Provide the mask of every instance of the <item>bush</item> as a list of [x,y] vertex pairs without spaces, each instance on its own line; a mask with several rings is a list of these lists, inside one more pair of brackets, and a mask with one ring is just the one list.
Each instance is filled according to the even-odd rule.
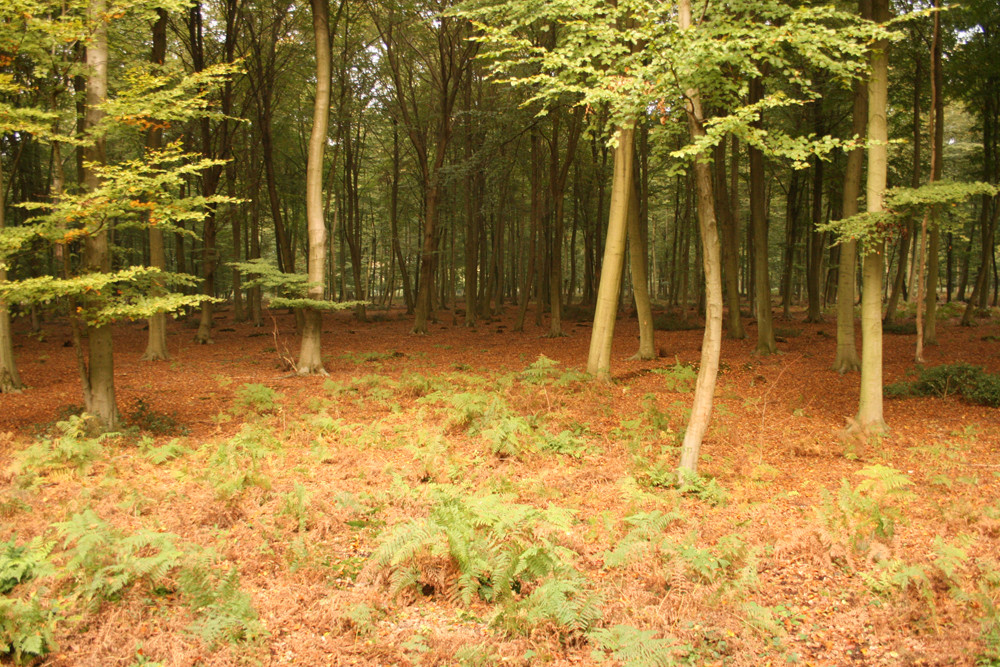
[[961,363],[920,369],[917,379],[909,382],[899,382],[888,385],[884,388],[885,395],[889,397],[930,396],[942,397],[954,394],[959,394],[970,403],[992,407],[1000,407],[1000,375],[987,373],[982,367]]

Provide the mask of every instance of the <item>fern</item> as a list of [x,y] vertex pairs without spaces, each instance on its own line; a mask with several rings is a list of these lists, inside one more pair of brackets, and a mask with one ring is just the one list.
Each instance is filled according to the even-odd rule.
[[571,552],[552,541],[551,535],[568,528],[572,520],[572,514],[564,510],[553,509],[545,510],[510,502],[508,498],[495,495],[468,498],[438,491],[429,516],[404,523],[393,528],[383,538],[370,558],[379,570],[389,570],[390,587],[395,595],[406,589],[420,590],[433,582],[427,579],[431,570],[441,571],[441,565],[447,565],[456,573],[451,584],[454,596],[466,605],[476,597],[492,602],[503,602],[511,599],[529,583],[574,571],[570,563]]
[[27,601],[6,597],[0,597],[0,656],[9,656],[15,664],[33,663],[57,647],[54,639],[55,621],[53,611],[43,606],[33,594]]
[[0,542],[0,594],[8,594],[19,584],[49,573],[51,569],[47,559],[55,543],[43,541],[40,537],[36,537],[28,544],[18,547],[15,539],[5,542]]
[[834,534],[847,534],[847,540],[856,551],[866,551],[874,539],[890,540],[894,536],[896,525],[904,519],[898,504],[909,500],[913,495],[910,489],[912,482],[898,470],[880,465],[864,467],[857,473],[865,478],[852,488],[847,480],[842,480],[840,488],[835,498],[827,490],[822,491],[822,501],[819,512],[822,519]]
[[166,462],[184,455],[188,450],[178,439],[174,438],[164,445],[158,446],[152,446],[151,440],[148,446],[143,448],[143,454],[149,461],[155,465],[161,465]]
[[85,472],[94,462],[105,454],[102,442],[113,434],[103,434],[96,437],[89,437],[87,421],[84,417],[73,415],[66,420],[56,423],[56,429],[61,433],[53,439],[44,439],[21,452],[18,456],[23,468],[41,470],[60,468],[70,468],[79,473]]
[[590,631],[587,636],[589,640],[597,649],[592,653],[595,660],[603,660],[609,655],[626,667],[672,667],[679,664],[688,664],[687,658],[693,651],[692,646],[682,644],[671,638],[658,638],[653,631],[639,629],[628,625],[616,625],[610,628],[599,628]]
[[493,623],[509,633],[528,635],[541,628],[550,627],[556,629],[562,640],[585,634],[602,617],[601,596],[589,590],[586,581],[579,574],[549,578],[539,585],[525,598],[508,602],[494,618]]
[[239,588],[239,576],[234,568],[217,580],[214,573],[207,573],[198,567],[186,571],[180,579],[182,591],[192,598],[192,608],[199,614],[197,619],[187,630],[197,635],[213,649],[222,641],[233,642],[253,641],[266,635],[266,630],[260,621],[249,596]]

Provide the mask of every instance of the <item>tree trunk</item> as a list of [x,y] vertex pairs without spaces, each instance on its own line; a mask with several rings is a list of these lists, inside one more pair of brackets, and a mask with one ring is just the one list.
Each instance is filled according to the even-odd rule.
[[[13,339],[8,304],[4,299],[0,298],[0,393],[20,392],[23,388],[13,349]],[[7,190],[3,176],[3,165],[0,161],[0,234],[2,234],[5,225],[6,197]],[[0,284],[7,281],[7,272],[4,264],[0,261]]]
[[[932,180],[939,180],[943,172],[944,116],[944,102],[941,35],[940,30],[940,11],[934,15],[934,26],[931,69],[932,102],[931,115],[933,121],[930,134],[931,146],[931,162]],[[922,344],[937,345],[936,326],[936,316],[939,264],[940,229],[939,220],[939,207],[935,206],[931,211],[929,247],[925,255],[927,263],[926,278],[927,282],[926,293],[922,297],[925,301],[926,317],[922,327],[918,324],[918,336],[922,336]],[[935,0],[934,5],[940,10],[940,0]]]
[[652,314],[648,288],[647,248],[640,220],[640,190],[637,179],[633,179],[632,193],[628,206],[628,242],[633,291],[639,328],[639,348],[633,359],[647,360],[656,359],[656,354]]
[[[723,308],[720,243],[715,217],[711,170],[705,155],[698,155],[694,164],[698,210],[699,229],[702,242],[705,283],[705,329],[702,344],[701,359],[690,416],[683,441],[678,472],[679,483],[683,484],[687,476],[697,474],[697,470],[701,445],[710,421],[721,353]],[[704,136],[704,118],[698,88],[686,90],[686,109],[691,140],[695,141]],[[678,11],[678,21],[681,32],[691,28],[691,0],[680,0]]]
[[[863,260],[862,313],[862,358],[859,409],[852,429],[863,435],[884,432],[887,428],[883,417],[882,348],[882,302],[885,242],[872,242]],[[883,211],[888,167],[888,134],[887,119],[888,97],[888,40],[879,40],[874,46],[871,58],[871,72],[868,84],[869,101],[868,108],[868,135],[870,143],[868,148],[867,211],[874,214]],[[876,21],[882,24],[889,19],[888,0],[873,0],[873,14]]]
[[728,176],[726,168],[726,145],[723,140],[715,148],[715,177],[716,188],[714,193],[719,226],[721,234],[721,251],[724,285],[725,304],[727,309],[726,328],[727,337],[734,339],[743,339],[746,335],[741,319],[740,309],[738,256],[739,246],[738,222],[731,207],[727,181]]
[[[838,267],[837,308],[837,346],[832,369],[841,374],[859,370],[861,365],[856,346],[854,309],[857,260],[857,242],[852,239],[841,243]],[[858,213],[860,188],[864,157],[864,148],[858,145],[848,153],[844,177],[842,201],[842,218],[848,218]],[[854,84],[851,135],[863,141],[866,132],[868,99],[866,86],[862,81]],[[870,17],[870,0],[861,0],[861,13],[864,18]]]
[[599,379],[610,380],[610,361],[621,281],[628,218],[629,200],[632,196],[633,182],[634,127],[621,127],[617,134],[617,145],[614,152],[614,168],[608,226],[588,357],[587,372]]
[[[768,221],[766,212],[764,159],[762,151],[750,145],[749,149],[750,171],[750,214],[753,231],[753,240],[754,254],[753,261],[757,330],[756,354],[765,355],[773,354],[777,351],[773,323],[768,255]],[[758,86],[762,94],[763,87],[758,78],[751,82],[751,90]]]
[[[323,159],[327,140],[331,87],[331,57],[328,0],[310,0],[313,22],[316,63],[316,88],[313,113],[313,123],[308,146],[306,173],[306,211],[308,242],[307,297],[314,301],[321,301],[324,297],[326,246],[326,224],[323,213]],[[327,375],[323,366],[321,341],[322,327],[322,311],[317,308],[303,308],[303,326],[299,357],[296,370],[299,375]]]
[[[150,361],[166,360],[170,358],[167,348],[166,337],[166,312],[157,312],[148,319],[148,332],[147,345],[142,359]],[[165,60],[166,46],[166,32],[168,17],[166,10],[157,9],[157,18],[152,31],[152,53],[151,60],[154,65],[162,66]],[[164,246],[164,234],[162,228],[156,225],[150,224],[148,229],[149,241],[150,266],[162,270],[166,270],[166,262]],[[150,152],[158,150],[162,147],[162,128],[155,126],[146,133],[146,149]],[[152,291],[157,294],[163,293],[164,287],[160,281],[155,281]]]
[[[119,424],[120,419],[115,396],[112,333],[110,324],[88,327],[88,361],[82,378],[86,412],[93,416],[104,430],[114,430]],[[85,128],[89,130],[100,125],[104,116],[102,106],[107,96],[108,72],[108,53],[106,17],[107,9],[106,0],[89,0],[88,19],[91,24],[91,41],[87,44],[86,57],[87,66]],[[107,226],[102,226],[85,237],[82,270],[87,273],[110,273],[110,256]],[[97,136],[84,149],[83,185],[89,191],[97,190],[101,185],[99,177],[90,165],[101,165],[106,162],[104,136]],[[92,301],[93,306],[100,305]]]

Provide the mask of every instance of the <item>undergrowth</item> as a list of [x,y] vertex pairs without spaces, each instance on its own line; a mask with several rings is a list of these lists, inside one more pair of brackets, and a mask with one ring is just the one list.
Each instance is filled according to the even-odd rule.
[[970,403],[992,407],[1000,407],[1000,375],[988,373],[981,367],[966,363],[959,363],[918,369],[916,379],[911,381],[901,381],[887,385],[884,389],[885,396],[898,398],[917,396],[943,397],[954,394],[961,395],[963,399]]

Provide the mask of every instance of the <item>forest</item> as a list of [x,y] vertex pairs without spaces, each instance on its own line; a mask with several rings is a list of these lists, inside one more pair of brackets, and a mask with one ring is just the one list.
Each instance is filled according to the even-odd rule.
[[725,0],[259,0],[3,0],[0,20],[0,662],[33,665],[1000,665],[1000,240],[1000,8],[994,0]]

